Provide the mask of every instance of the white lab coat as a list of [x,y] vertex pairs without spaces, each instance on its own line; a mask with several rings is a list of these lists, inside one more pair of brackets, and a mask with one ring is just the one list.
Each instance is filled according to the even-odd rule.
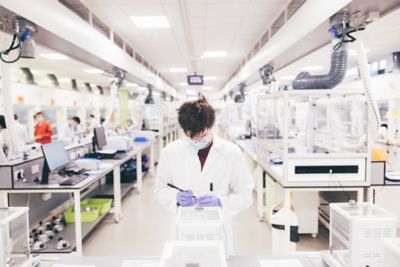
[[63,141],[66,145],[69,144],[73,143],[75,134],[76,132],[74,128],[70,125],[68,121],[60,125],[59,129],[58,130],[58,140]]
[[26,127],[19,122],[20,121],[15,121],[15,131],[17,142],[21,150],[22,149],[25,147],[26,143],[28,140],[28,134],[27,127]]
[[198,156],[196,151],[187,140],[180,139],[171,143],[162,150],[159,161],[154,190],[155,198],[171,212],[176,212],[177,207],[176,190],[169,187],[165,184],[171,183],[185,190],[193,190],[194,196],[199,197],[206,194],[210,194],[210,183],[213,183],[213,194],[221,199],[225,219],[228,242],[228,250],[229,254],[233,254],[233,242],[231,224],[231,220],[232,216],[238,213],[252,204],[252,200],[253,180],[247,164],[240,148],[232,143],[225,140],[221,139],[214,134],[213,143],[202,171]]

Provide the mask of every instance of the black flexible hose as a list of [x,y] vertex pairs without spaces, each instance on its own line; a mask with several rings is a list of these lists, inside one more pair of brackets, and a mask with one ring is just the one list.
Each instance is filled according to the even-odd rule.
[[[13,39],[9,48],[0,52],[0,57],[1,61],[2,61],[9,64],[17,62],[21,57],[21,41],[20,37],[18,33],[16,33],[13,35]],[[16,50],[17,48],[18,50],[18,56],[13,60],[8,60],[4,58],[4,55],[8,56],[8,54],[12,51]],[[16,46],[14,46],[16,41],[18,42]]]

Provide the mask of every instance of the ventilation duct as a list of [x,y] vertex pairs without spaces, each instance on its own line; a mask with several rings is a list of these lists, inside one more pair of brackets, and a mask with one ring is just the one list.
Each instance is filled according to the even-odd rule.
[[78,91],[79,90],[78,87],[76,79],[71,79],[71,88],[74,90]]
[[86,89],[87,89],[88,92],[93,92],[92,88],[91,87],[90,83],[86,82],[84,84]]
[[330,89],[336,86],[341,82],[342,82],[346,74],[348,57],[348,48],[347,44],[344,40],[346,37],[346,28],[349,23],[349,14],[344,12],[342,13],[338,13],[330,18],[330,25],[333,38],[332,43],[331,64],[329,73],[322,75],[312,75],[308,72],[300,72],[292,83],[293,89]]
[[398,71],[400,71],[400,52],[394,52],[393,55],[393,70]]
[[275,81],[275,79],[272,74],[273,72],[273,67],[269,65],[266,65],[259,69],[260,76],[263,82],[263,85],[267,85]]
[[245,85],[243,84],[241,84],[239,91],[239,92],[236,96],[235,94],[234,101],[236,103],[243,103],[245,100]]
[[123,70],[116,68],[114,70],[114,78],[112,83],[113,83],[118,87],[116,88],[120,88],[125,78],[125,72]]
[[52,86],[55,87],[59,87],[59,82],[57,78],[54,74],[47,74],[47,76],[50,81]]
[[154,100],[152,92],[153,92],[153,88],[152,90],[151,86],[148,86],[148,94],[145,99],[145,104],[154,104]]
[[33,75],[30,69],[26,67],[21,67],[20,69],[23,75],[24,81],[28,84],[35,84],[34,76]]
[[22,17],[16,17],[15,22],[15,27],[20,37],[21,42],[20,43],[20,57],[23,58],[34,58],[35,56],[35,41],[34,36],[37,30],[36,29],[36,25],[32,22]]

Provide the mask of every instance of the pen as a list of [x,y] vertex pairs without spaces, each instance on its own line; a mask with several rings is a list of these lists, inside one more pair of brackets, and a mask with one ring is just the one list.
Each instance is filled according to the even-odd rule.
[[[182,192],[186,191],[170,183],[167,183],[167,187],[168,186],[181,192]],[[196,199],[197,199],[196,196],[193,195],[193,198]]]
[[167,183],[167,187],[168,186],[179,191],[184,192],[184,190],[179,188],[179,187],[176,186],[170,183]]

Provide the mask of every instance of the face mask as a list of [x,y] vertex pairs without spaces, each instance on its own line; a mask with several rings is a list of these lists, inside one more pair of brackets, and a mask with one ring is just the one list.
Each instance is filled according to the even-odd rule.
[[202,139],[195,141],[189,138],[188,138],[193,148],[197,151],[198,151],[204,148],[211,142],[212,138],[212,134],[205,135]]
[[36,120],[37,122],[38,123],[43,122],[44,118],[42,116],[38,116]]

